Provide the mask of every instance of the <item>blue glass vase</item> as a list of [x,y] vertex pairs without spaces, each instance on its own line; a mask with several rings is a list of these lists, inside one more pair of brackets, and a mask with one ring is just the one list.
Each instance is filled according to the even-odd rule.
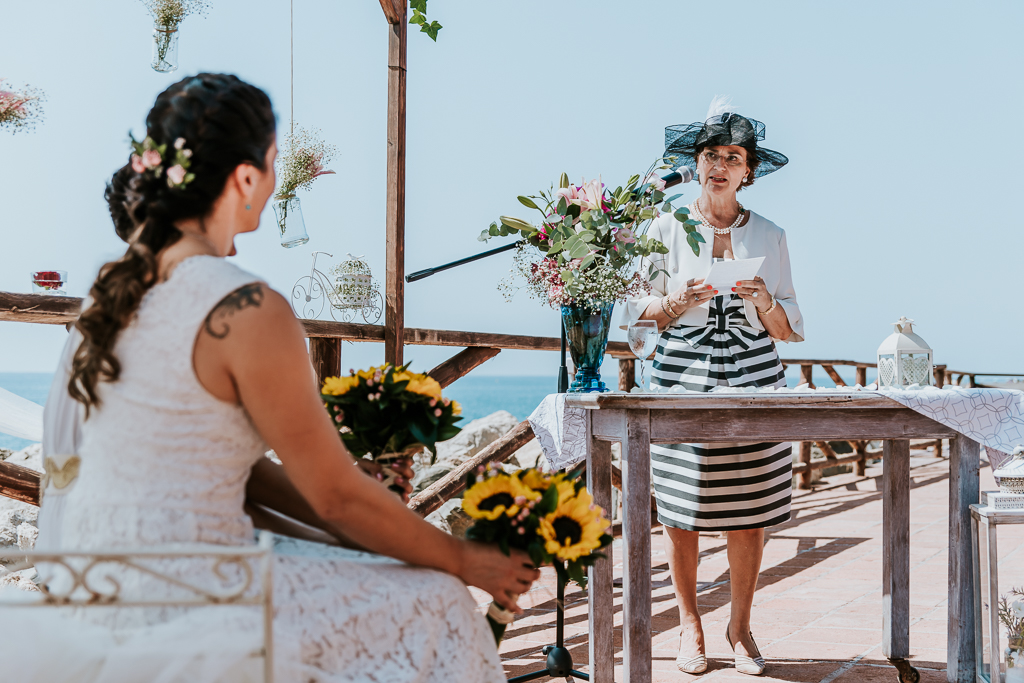
[[567,338],[567,343],[573,363],[577,370],[569,389],[570,392],[603,392],[609,390],[601,380],[601,368],[610,330],[614,301],[595,306],[562,306],[562,319]]

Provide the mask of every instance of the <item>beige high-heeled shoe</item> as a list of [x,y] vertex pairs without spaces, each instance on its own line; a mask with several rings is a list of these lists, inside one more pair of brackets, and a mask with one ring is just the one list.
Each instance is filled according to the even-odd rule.
[[745,655],[737,654],[729,635],[728,625],[725,635],[728,644],[733,650],[735,667],[737,671],[744,674],[758,676],[763,674],[766,667],[766,663],[764,659],[760,654],[759,649],[753,639],[752,633],[749,634],[752,642],[754,642],[754,647],[757,652],[757,656],[753,658]]
[[707,668],[707,659],[705,654],[701,654],[685,660],[682,655],[678,656],[675,662],[677,667],[681,672],[689,674],[702,674],[706,672]]

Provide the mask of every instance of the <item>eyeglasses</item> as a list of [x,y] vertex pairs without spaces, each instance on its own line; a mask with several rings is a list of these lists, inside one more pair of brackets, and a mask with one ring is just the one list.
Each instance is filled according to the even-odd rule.
[[724,157],[712,151],[706,150],[700,155],[708,165],[714,166],[720,159],[726,166],[733,167],[743,166],[746,162],[744,158],[736,154],[730,154]]

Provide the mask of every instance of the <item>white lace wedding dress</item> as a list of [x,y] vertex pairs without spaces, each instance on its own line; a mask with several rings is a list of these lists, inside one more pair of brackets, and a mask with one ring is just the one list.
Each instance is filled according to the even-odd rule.
[[[218,258],[201,256],[187,259],[145,295],[134,321],[121,333],[114,350],[123,367],[119,382],[99,384],[102,404],[82,426],[81,473],[62,502],[58,535],[66,549],[135,548],[181,544],[252,545],[255,531],[243,510],[244,488],[251,467],[268,449],[241,407],[215,399],[197,382],[191,361],[194,340],[209,311],[228,294],[259,279]],[[280,538],[274,561],[274,632],[277,679],[282,682],[497,682],[505,679],[490,630],[461,580],[441,572],[408,566],[391,558]],[[80,615],[55,615],[51,609],[0,610],[5,680],[90,682],[153,681],[223,682],[248,680],[259,668],[241,665],[242,654],[260,632],[256,613],[233,614],[229,607],[185,612],[164,610],[128,613],[128,608],[83,610]]]

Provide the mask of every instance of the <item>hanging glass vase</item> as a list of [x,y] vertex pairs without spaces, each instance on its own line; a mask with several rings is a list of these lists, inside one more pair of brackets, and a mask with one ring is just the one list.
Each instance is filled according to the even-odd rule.
[[159,25],[154,27],[153,34],[153,54],[151,66],[157,72],[166,73],[175,71],[178,67],[178,29]]
[[597,305],[579,305],[562,306],[562,319],[572,360],[577,371],[569,389],[570,392],[603,392],[609,390],[601,378],[601,368],[610,330],[614,301]]
[[273,206],[280,235],[281,246],[288,248],[296,247],[308,242],[309,238],[306,232],[299,199],[293,196],[287,198],[275,199]]

